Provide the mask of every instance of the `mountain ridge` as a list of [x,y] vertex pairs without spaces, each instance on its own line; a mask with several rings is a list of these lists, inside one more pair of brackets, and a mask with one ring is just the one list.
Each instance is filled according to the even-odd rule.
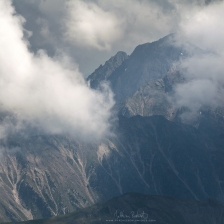
[[[115,95],[116,102],[120,102],[127,98],[132,96],[138,89],[141,86],[145,84],[150,80],[156,80],[164,77],[167,73],[172,67],[174,62],[186,57],[194,52],[199,54],[203,52],[201,49],[193,45],[186,43],[179,44],[176,40],[176,34],[171,34],[151,43],[147,43],[139,45],[135,48],[131,55],[118,66],[110,75],[107,79],[110,83]],[[100,66],[94,73],[87,78],[91,87],[91,83],[95,82],[93,75],[102,68]],[[106,63],[105,65],[103,67],[106,67]]]
[[180,199],[163,196],[144,195],[139,193],[128,193],[112,199],[106,202],[100,203],[79,211],[63,216],[56,217],[44,220],[37,220],[25,222],[20,222],[17,224],[57,224],[62,223],[66,224],[70,223],[91,224],[104,224],[109,222],[112,223],[125,223],[129,222],[136,223],[141,223],[150,222],[160,224],[211,224],[209,223],[218,224],[223,223],[224,219],[223,213],[224,211],[224,206],[220,203],[214,200],[210,199],[203,201],[196,201],[192,199]]

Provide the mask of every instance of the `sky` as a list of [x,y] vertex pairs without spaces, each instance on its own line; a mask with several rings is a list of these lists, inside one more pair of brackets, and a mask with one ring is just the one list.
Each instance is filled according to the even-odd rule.
[[182,62],[180,66],[188,71],[187,83],[176,86],[174,98],[178,106],[186,106],[196,113],[201,104],[211,104],[216,106],[222,102],[221,97],[223,93],[222,86],[224,86],[223,70],[224,48],[223,42],[224,36],[224,26],[223,22],[224,8],[224,1],[192,0],[121,0],[117,1],[105,0],[0,0],[0,21],[1,25],[0,36],[0,111],[2,121],[0,127],[0,138],[13,133],[26,133],[27,128],[53,134],[69,133],[73,135],[79,135],[85,138],[91,137],[98,139],[108,133],[110,128],[111,110],[114,104],[113,94],[106,83],[102,85],[103,92],[99,92],[89,88],[85,81],[86,77],[118,51],[124,51],[130,54],[137,45],[157,40],[171,33],[177,33],[181,41],[188,41],[208,51],[213,53],[200,58],[194,56]]
[[195,0],[121,0],[117,1],[103,0],[14,0],[13,2],[17,13],[21,14],[26,20],[24,28],[28,30],[30,35],[29,41],[31,44],[31,49],[35,51],[39,49],[45,49],[50,56],[52,56],[62,51],[69,55],[79,67],[79,69],[85,77],[89,75],[101,64],[102,64],[118,51],[124,51],[130,54],[137,45],[148,42],[152,42],[169,34],[180,30],[185,22],[190,21],[193,16],[210,5],[215,1]]

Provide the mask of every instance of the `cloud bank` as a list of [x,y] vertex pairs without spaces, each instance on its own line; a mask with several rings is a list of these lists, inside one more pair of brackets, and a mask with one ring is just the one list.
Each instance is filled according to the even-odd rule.
[[[197,24],[192,24],[190,23],[188,28],[186,24],[190,21],[192,16],[199,21],[207,19],[210,23],[210,19],[206,14],[206,12],[200,12],[207,8],[209,2],[213,1],[195,0],[165,0],[161,1],[151,0],[122,0],[118,1],[102,0],[79,0],[73,1],[71,0],[66,2],[66,14],[67,16],[64,22],[66,29],[65,36],[74,44],[95,48],[99,50],[109,50],[119,44],[120,46],[125,45],[126,47],[141,44],[139,43],[154,41],[172,32],[176,32],[184,25],[190,32],[196,29]],[[212,14],[216,12],[214,7]]]
[[224,26],[223,22],[224,8],[224,1],[219,1],[193,11],[189,14],[189,18],[182,18],[180,25],[179,41],[187,41],[196,45],[207,51],[207,53],[203,55],[195,55],[180,62],[180,66],[185,72],[186,83],[177,85],[175,91],[175,97],[178,106],[188,107],[194,115],[198,113],[202,105],[209,106],[212,108],[220,107],[224,107],[223,93],[224,95],[224,43],[223,41],[224,37]]
[[0,44],[1,48],[0,55],[0,115],[1,113],[0,138],[15,133],[27,133],[28,129],[35,129],[39,131],[51,134],[60,134],[68,133],[75,136],[98,138],[102,137],[109,129],[110,110],[113,105],[113,96],[108,87],[104,85],[102,93],[90,89],[85,82],[76,65],[72,63],[70,59],[62,54],[58,55],[53,58],[49,57],[43,50],[39,50],[36,54],[31,52],[28,40],[25,38],[23,26],[25,22],[24,18],[19,15],[17,15],[9,0],[2,0],[0,3],[0,22],[1,26],[0,33]]
[[86,47],[95,48],[102,51],[105,50],[109,50],[113,47],[118,44],[127,46],[153,40],[164,34],[165,35],[171,31],[175,25],[176,21],[173,17],[176,15],[174,6],[168,2],[161,4],[161,2],[144,0],[140,1],[132,0],[126,0],[114,1],[104,0],[88,1],[79,0],[75,1],[67,1],[66,4],[67,17],[64,21],[66,28],[65,39],[76,45],[80,45]]

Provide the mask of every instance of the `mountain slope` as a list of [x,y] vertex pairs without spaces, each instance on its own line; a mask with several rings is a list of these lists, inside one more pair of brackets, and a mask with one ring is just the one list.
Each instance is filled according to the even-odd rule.
[[[56,215],[65,214],[101,201],[104,201],[128,192],[141,192],[146,194],[163,195],[169,195],[174,197],[191,198],[199,200],[209,198],[213,198],[224,202],[224,195],[223,178],[224,168],[221,164],[224,159],[223,148],[224,143],[219,134],[224,133],[223,126],[212,121],[210,125],[202,125],[197,129],[187,125],[169,121],[161,116],[144,117],[136,116],[131,118],[120,117],[115,136],[100,142],[93,142],[85,143],[68,137],[58,136],[35,136],[25,139],[19,138],[10,140],[2,145],[7,149],[2,155],[0,167],[0,212],[2,221],[15,221],[48,217]],[[208,131],[211,127],[219,131],[217,133]]]
[[21,222],[24,224],[57,224],[62,223],[67,224],[71,223],[86,224],[126,223],[128,222],[135,223],[144,223],[148,222],[158,224],[222,224],[224,221],[224,206],[219,202],[209,199],[205,201],[199,201],[187,199],[178,199],[162,196],[152,196],[134,193],[130,193],[125,195],[112,199],[107,202],[101,203],[71,214],[65,216],[57,217],[45,220],[40,220],[25,222]]

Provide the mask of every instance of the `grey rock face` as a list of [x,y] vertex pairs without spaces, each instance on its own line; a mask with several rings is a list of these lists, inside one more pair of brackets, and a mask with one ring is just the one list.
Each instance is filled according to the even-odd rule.
[[116,110],[119,111],[119,114],[129,117],[138,115],[145,116],[160,115],[164,116],[167,120],[175,120],[178,109],[172,99],[172,90],[175,85],[179,83],[183,83],[184,79],[181,73],[177,70],[171,69],[163,78],[155,80],[151,80],[145,85],[140,86],[139,88],[133,96],[128,98],[124,102],[116,104]]
[[172,68],[174,63],[179,61],[180,59],[184,58],[193,53],[197,53],[199,54],[203,51],[192,45],[188,44],[184,44],[180,45],[175,42],[175,35],[171,34],[157,41],[150,43],[148,43],[137,46],[133,52],[127,60],[123,62],[121,66],[116,69],[110,76],[108,79],[111,83],[112,88],[115,94],[115,98],[117,102],[122,102],[128,98],[133,96],[140,87],[146,85],[150,81],[155,81],[159,79],[163,78],[169,73]]

